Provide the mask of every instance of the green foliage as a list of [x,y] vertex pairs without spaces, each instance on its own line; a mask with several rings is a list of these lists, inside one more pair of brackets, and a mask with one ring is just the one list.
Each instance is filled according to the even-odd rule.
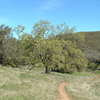
[[[66,72],[70,73],[78,71],[82,71],[86,69],[88,64],[88,61],[84,54],[79,48],[79,43],[83,43],[85,40],[85,36],[82,34],[68,34],[69,33],[74,33],[74,28],[71,28],[66,25],[67,24],[62,24],[55,26],[50,23],[50,22],[41,20],[34,25],[32,30],[32,34],[25,33],[25,27],[21,25],[19,25],[12,30],[14,31],[11,32],[9,27],[1,26],[1,35],[3,31],[5,34],[3,38],[3,44],[0,45],[4,48],[2,50],[0,49],[3,53],[0,53],[3,57],[3,63],[6,65],[10,65],[13,67],[19,67],[23,65],[28,66],[28,70],[29,68],[30,70],[34,67],[44,67],[45,69],[45,73],[47,73],[51,71]],[[14,38],[12,34],[17,34],[17,38]],[[55,36],[51,34],[55,34],[56,36]],[[57,33],[58,35],[56,35]],[[67,32],[67,35],[66,34]]]
[[58,25],[55,27],[55,29],[57,33],[57,35],[62,35],[67,34],[71,33],[70,34],[75,32],[75,27],[70,27],[67,25],[66,24],[66,23]]
[[0,26],[0,63],[3,64],[4,64],[4,56],[5,58],[4,51],[5,49],[4,48],[5,42],[8,37],[9,39],[9,35],[11,31],[11,28],[9,26],[1,25]]
[[78,49],[77,46],[70,41],[59,40],[57,39],[55,40],[51,39],[53,40],[45,39],[40,39],[39,41],[38,39],[36,45],[34,49],[34,54],[36,58],[35,59],[37,58],[39,61],[43,63],[45,68],[48,67],[48,69],[55,70],[53,71],[69,72],[80,71],[84,70],[87,66],[88,62],[81,50]]
[[35,37],[39,38],[43,38],[46,37],[53,32],[53,27],[49,21],[44,20],[40,20],[40,21],[36,23],[33,27],[32,33]]

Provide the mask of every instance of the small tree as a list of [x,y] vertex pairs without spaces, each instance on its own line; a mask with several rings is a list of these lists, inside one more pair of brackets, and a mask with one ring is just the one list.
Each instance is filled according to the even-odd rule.
[[33,50],[34,53],[36,58],[42,62],[44,64],[45,68],[45,73],[48,73],[49,72],[48,68],[49,70],[48,66],[49,60],[50,62],[51,51],[49,45],[50,47],[48,40],[46,40],[46,39],[51,32],[51,26],[50,22],[42,20],[38,22],[33,26],[32,34],[33,32],[33,36],[35,36],[35,41],[36,39],[35,44],[35,48]]
[[51,41],[44,39],[40,39],[39,41],[38,39],[35,45],[35,47],[33,51],[35,58],[36,60],[37,58],[38,62],[42,62],[43,66],[44,64],[45,69],[45,73],[48,73],[49,71],[49,66],[51,63],[52,50],[51,47]]
[[52,25],[51,24],[49,21],[44,20],[40,20],[40,21],[36,23],[33,27],[32,33],[35,37],[36,39],[36,37],[40,38],[44,38],[48,35],[50,34]]

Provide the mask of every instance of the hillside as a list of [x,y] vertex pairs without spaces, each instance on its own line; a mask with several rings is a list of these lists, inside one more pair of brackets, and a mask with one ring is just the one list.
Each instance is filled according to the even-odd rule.
[[84,45],[85,43],[84,51],[87,57],[92,61],[98,63],[100,63],[100,31],[95,31],[97,32],[79,32],[79,34],[84,34],[85,38]]
[[99,46],[100,42],[100,31],[95,31],[97,32],[78,32],[74,34],[66,34],[68,33],[57,35],[56,37],[60,39],[69,40],[70,40],[77,43],[77,46],[84,52],[88,59],[89,59],[94,62],[99,63],[100,63],[100,44]]
[[94,50],[100,51],[100,31],[95,31],[97,32],[77,32],[80,34],[85,34],[85,43],[86,45]]

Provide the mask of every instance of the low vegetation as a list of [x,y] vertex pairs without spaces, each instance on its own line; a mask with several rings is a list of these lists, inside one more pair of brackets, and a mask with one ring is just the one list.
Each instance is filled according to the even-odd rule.
[[64,74],[53,72],[52,72],[49,74],[44,74],[42,69],[40,68],[35,68],[35,69],[30,71],[28,70],[22,70],[18,68],[12,69],[14,68],[8,67],[0,67],[0,100],[57,100],[59,94],[58,91],[58,87],[61,82],[66,82],[70,85],[66,88],[67,93],[69,93],[69,95],[72,99],[73,100],[99,100],[100,96],[100,78],[99,74],[96,74],[83,72],[79,73],[81,72],[74,73],[69,75],[70,74]]

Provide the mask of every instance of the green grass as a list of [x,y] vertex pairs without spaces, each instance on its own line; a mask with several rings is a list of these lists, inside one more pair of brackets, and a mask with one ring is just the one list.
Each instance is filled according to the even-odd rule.
[[96,71],[95,70],[95,74],[99,74],[100,76],[100,70]]
[[66,87],[66,90],[72,98],[72,100],[99,100],[100,96],[100,79],[99,74],[88,73],[84,72],[82,73],[64,74],[53,72],[52,72],[49,74],[44,74],[42,69],[34,69],[31,71],[12,68],[0,67],[0,100],[57,100],[58,95],[58,87],[61,82],[65,81],[69,83],[69,85],[70,86]]

